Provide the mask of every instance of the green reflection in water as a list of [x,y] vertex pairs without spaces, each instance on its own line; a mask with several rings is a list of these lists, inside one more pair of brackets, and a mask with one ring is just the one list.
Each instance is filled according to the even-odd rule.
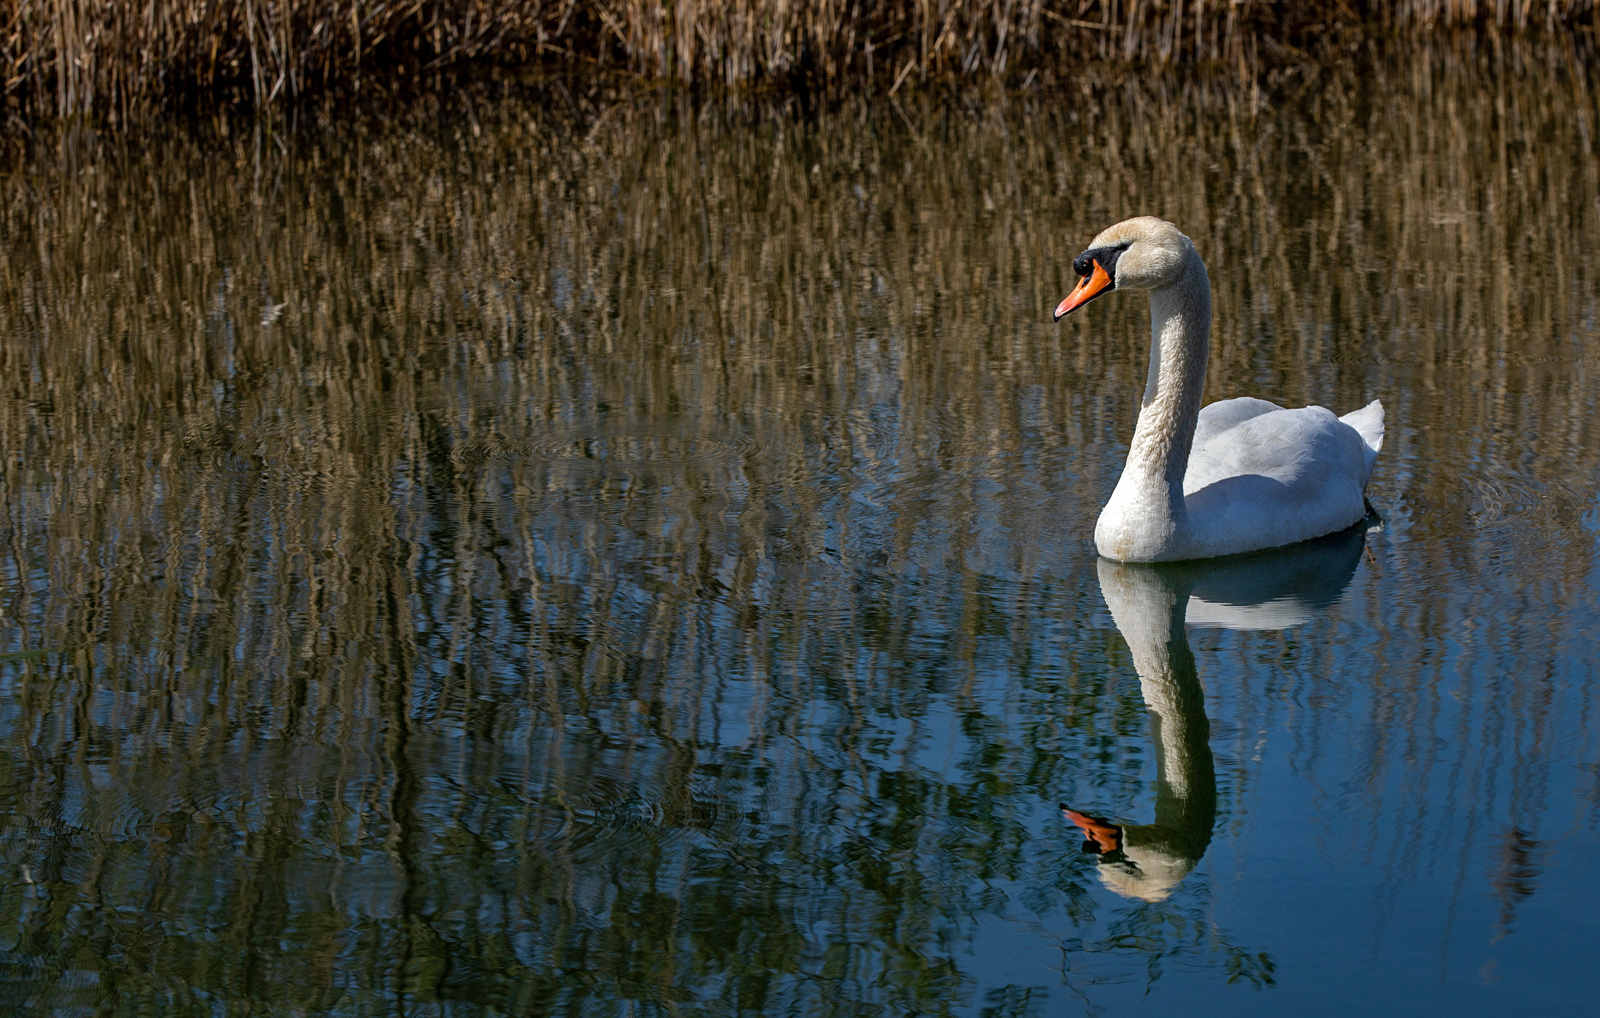
[[[1538,903],[1554,849],[1593,859],[1600,761],[1591,723],[1597,451],[1592,397],[1600,287],[1595,80],[1514,52],[1497,68],[1442,57],[1324,71],[1268,95],[1226,85],[1119,85],[1075,95],[961,99],[905,110],[687,106],[659,96],[600,107],[571,93],[462,95],[388,125],[163,136],[140,148],[71,135],[22,156],[0,184],[0,440],[6,453],[0,533],[0,976],[6,997],[39,1011],[539,1013],[1021,1013],[1149,1000],[1187,1009],[1314,998],[1353,973],[1400,983],[1427,965],[1434,999],[1479,992],[1480,945]],[[1138,211],[1180,222],[1213,266],[1217,318],[1210,389],[1349,408],[1381,395],[1394,423],[1372,489],[1386,522],[1342,601],[1284,632],[1193,636],[1195,730],[1210,718],[1215,825],[1159,902],[1113,896],[1057,801],[1103,816],[1164,815],[1138,647],[1108,614],[1088,535],[1122,461],[1145,368],[1141,309],[1113,306],[1094,322],[1049,323],[1084,237]],[[1245,900],[1255,887],[1323,909],[1353,887],[1362,903],[1326,942]],[[1560,1003],[1561,983],[1509,954],[1507,989]],[[1412,888],[1439,889],[1411,939],[1381,937]],[[1357,815],[1391,835],[1368,841],[1335,823]],[[1331,944],[1375,945],[1352,962]]]

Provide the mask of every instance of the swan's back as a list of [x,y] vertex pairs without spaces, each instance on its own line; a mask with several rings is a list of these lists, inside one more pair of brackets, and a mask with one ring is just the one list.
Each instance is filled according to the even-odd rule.
[[1347,528],[1365,517],[1364,491],[1383,438],[1383,408],[1377,401],[1341,419],[1323,407],[1284,409],[1266,401],[1247,397],[1214,403],[1201,410],[1183,484],[1185,502],[1198,554],[1209,557],[1295,543]]

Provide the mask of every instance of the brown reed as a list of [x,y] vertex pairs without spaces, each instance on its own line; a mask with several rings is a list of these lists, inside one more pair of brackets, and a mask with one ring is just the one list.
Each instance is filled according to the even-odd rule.
[[0,0],[0,88],[12,119],[90,114],[118,122],[181,104],[239,103],[259,109],[307,97],[359,91],[364,83],[400,88],[432,70],[479,65],[519,68],[548,63],[574,63],[687,82],[737,84],[864,78],[892,91],[930,76],[1019,75],[1085,60],[1165,64],[1283,58],[1330,37],[1330,30],[1367,27],[1416,32],[1462,27],[1493,34],[1595,24],[1595,0],[991,0],[361,0]]

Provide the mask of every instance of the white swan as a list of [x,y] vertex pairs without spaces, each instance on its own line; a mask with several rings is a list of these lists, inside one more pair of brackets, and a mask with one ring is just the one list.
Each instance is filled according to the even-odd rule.
[[1366,515],[1364,491],[1384,435],[1383,409],[1379,400],[1341,418],[1321,406],[1289,410],[1260,399],[1243,397],[1200,406],[1210,342],[1211,301],[1208,274],[1190,239],[1171,224],[1153,217],[1138,217],[1105,229],[1073,263],[1082,280],[1055,311],[1056,320],[1112,289],[1150,290],[1153,347],[1147,383],[1124,471],[1095,528],[1098,553],[1121,562],[1154,562],[1215,557],[1296,543],[1350,527]]

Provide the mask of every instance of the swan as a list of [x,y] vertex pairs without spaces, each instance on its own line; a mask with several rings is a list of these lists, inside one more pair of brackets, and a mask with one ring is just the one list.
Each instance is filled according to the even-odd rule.
[[1323,407],[1286,409],[1262,399],[1242,397],[1200,406],[1210,342],[1211,297],[1207,271],[1191,240],[1172,224],[1154,217],[1136,217],[1106,228],[1072,264],[1081,281],[1055,310],[1055,321],[1112,290],[1149,290],[1152,320],[1151,360],[1137,423],[1122,476],[1096,523],[1095,544],[1100,555],[1119,562],[1152,562],[1210,558],[1288,545],[1346,529],[1366,516],[1365,488],[1384,438],[1384,412],[1380,400],[1339,418]]

